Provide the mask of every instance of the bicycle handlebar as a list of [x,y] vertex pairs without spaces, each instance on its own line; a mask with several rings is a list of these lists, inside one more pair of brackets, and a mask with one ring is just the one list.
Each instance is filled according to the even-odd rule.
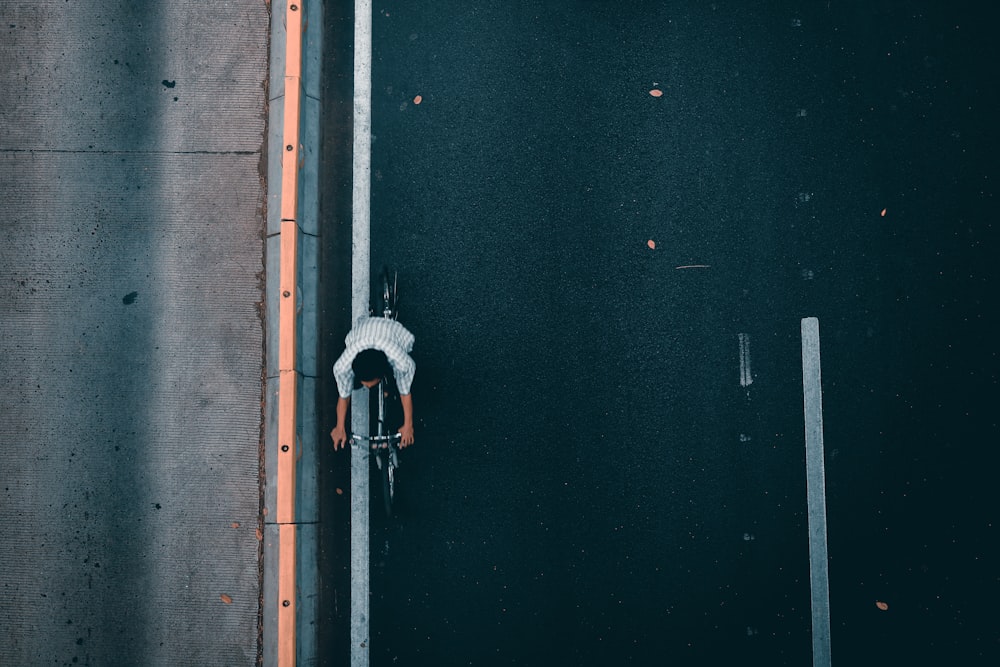
[[349,439],[360,442],[362,441],[369,442],[390,442],[394,440],[398,440],[402,437],[400,433],[394,433],[396,434],[368,436],[361,436],[352,434]]
[[403,437],[401,433],[392,433],[388,435],[357,435],[351,434],[351,440],[357,443],[367,442],[373,445],[384,442],[385,443],[390,443],[398,440]]

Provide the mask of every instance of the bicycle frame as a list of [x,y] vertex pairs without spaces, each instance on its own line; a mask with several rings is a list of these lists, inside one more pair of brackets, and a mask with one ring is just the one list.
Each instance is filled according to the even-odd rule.
[[[386,389],[390,386],[387,377],[382,377],[378,385],[372,387],[378,391],[378,410],[375,434],[368,436],[351,435],[352,449],[361,450],[361,442],[366,442],[380,472],[383,483],[383,498],[387,516],[392,517],[392,506],[395,489],[395,471],[399,464],[399,443],[402,437],[400,433],[388,434],[386,402]],[[382,284],[382,316],[387,319],[396,319],[397,315],[397,279],[395,275],[390,286],[388,272],[384,272]]]

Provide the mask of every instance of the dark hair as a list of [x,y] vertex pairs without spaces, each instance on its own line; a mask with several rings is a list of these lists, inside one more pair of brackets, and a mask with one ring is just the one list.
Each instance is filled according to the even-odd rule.
[[372,349],[366,349],[357,354],[352,363],[352,368],[356,378],[361,381],[368,381],[379,379],[390,371],[388,359],[382,350]]

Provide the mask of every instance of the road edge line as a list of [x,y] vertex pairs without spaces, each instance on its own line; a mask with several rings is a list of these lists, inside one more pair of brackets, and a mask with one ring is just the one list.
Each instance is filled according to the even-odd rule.
[[[369,314],[370,276],[370,220],[372,9],[371,0],[355,0],[354,15],[354,66],[352,190],[352,323]],[[369,549],[369,459],[367,448],[351,449],[351,572],[350,659],[352,667],[368,667],[370,660],[369,614],[370,610]],[[368,435],[369,425],[368,390],[363,388],[355,392],[351,405],[352,433],[363,436]]]
[[813,667],[831,667],[831,636],[828,563],[828,548],[823,430],[819,324],[818,319],[814,317],[801,319],[801,340],[803,376],[803,403],[805,427],[806,475],[810,570],[811,616]]

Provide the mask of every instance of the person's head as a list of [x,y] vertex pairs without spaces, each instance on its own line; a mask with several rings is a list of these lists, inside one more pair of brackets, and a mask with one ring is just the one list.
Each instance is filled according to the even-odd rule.
[[378,384],[382,377],[390,371],[388,360],[386,356],[382,351],[375,349],[367,349],[360,352],[355,358],[352,363],[352,368],[357,379],[366,387],[371,388]]

